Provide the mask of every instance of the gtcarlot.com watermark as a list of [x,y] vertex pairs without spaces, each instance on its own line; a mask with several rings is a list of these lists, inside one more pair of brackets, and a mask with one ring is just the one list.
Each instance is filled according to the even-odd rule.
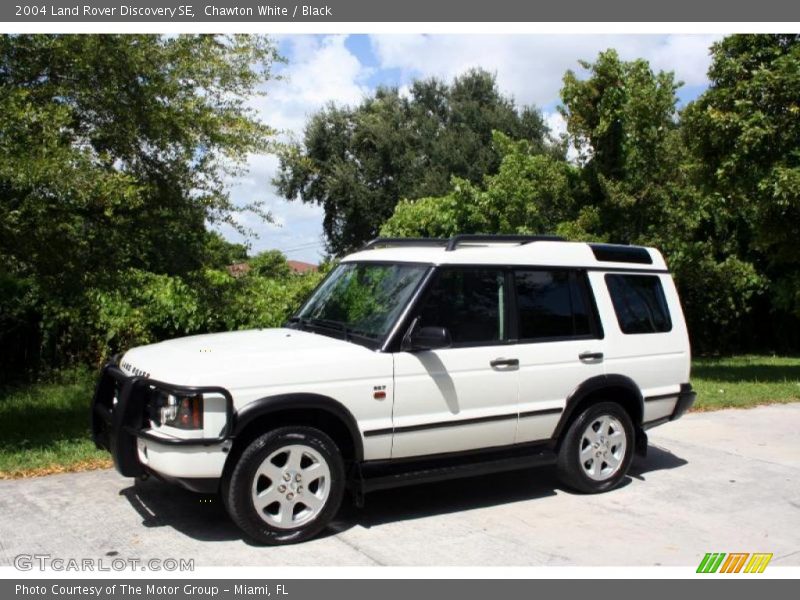
[[58,571],[93,572],[125,571],[129,570],[163,572],[189,572],[194,571],[194,559],[174,558],[153,558],[149,559],[114,557],[90,558],[67,558],[55,557],[49,554],[21,554],[14,557],[13,565],[19,571],[45,570]]

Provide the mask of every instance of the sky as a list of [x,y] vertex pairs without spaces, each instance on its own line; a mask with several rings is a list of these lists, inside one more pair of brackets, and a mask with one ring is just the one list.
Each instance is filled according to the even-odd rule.
[[[281,140],[301,139],[306,119],[329,102],[354,105],[380,85],[396,86],[402,89],[415,79],[435,76],[449,80],[471,68],[481,67],[495,74],[501,92],[513,98],[517,105],[536,105],[555,134],[564,132],[564,123],[557,111],[562,77],[567,69],[580,71],[579,60],[593,60],[601,50],[614,47],[625,61],[644,57],[654,70],[672,70],[683,84],[678,93],[681,106],[697,97],[708,86],[709,46],[721,36],[686,34],[664,35],[402,35],[396,34],[360,35],[288,35],[274,38],[280,53],[288,62],[276,69],[283,79],[265,84],[266,95],[254,99],[252,104],[261,119],[279,132]],[[245,238],[228,226],[220,226],[220,232],[231,241],[250,244],[250,254],[269,249],[280,249],[290,259],[318,263],[324,255],[321,207],[280,198],[270,182],[279,168],[275,155],[251,155],[248,159],[248,172],[229,181],[232,200],[240,206],[261,199],[273,216],[273,223],[266,223],[248,213],[239,213],[237,220],[256,235]]]

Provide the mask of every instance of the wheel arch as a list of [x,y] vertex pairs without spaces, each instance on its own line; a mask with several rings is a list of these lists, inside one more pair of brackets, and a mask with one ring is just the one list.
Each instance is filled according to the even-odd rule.
[[637,384],[629,377],[617,374],[595,376],[586,380],[576,387],[568,396],[564,410],[554,432],[553,436],[556,446],[560,445],[563,436],[572,421],[585,408],[592,404],[605,400],[619,403],[630,415],[637,433],[640,431],[644,412],[644,400],[643,395]]
[[232,438],[233,444],[225,466],[226,472],[249,442],[270,429],[290,425],[296,425],[316,427],[331,437],[336,443],[345,459],[359,462],[363,460],[363,440],[355,418],[347,408],[335,399],[321,394],[305,393],[291,393],[264,397],[247,404],[235,413]]

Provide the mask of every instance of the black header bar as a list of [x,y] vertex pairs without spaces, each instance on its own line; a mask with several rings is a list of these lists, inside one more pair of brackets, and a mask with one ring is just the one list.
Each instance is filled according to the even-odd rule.
[[660,22],[800,22],[800,3],[783,0],[761,0],[756,3],[744,0],[673,0],[669,2],[648,0],[572,0],[568,2],[554,2],[550,0],[329,0],[325,2],[309,1],[302,3],[268,0],[58,0],[38,1],[13,0],[0,4],[0,20],[5,23],[111,22],[320,22]]

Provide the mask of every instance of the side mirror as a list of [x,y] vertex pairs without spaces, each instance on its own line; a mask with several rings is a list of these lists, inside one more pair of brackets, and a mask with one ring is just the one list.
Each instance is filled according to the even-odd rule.
[[453,343],[448,328],[436,326],[426,326],[424,327],[414,327],[405,338],[403,342],[403,349],[411,351],[420,350],[431,350],[449,347]]

